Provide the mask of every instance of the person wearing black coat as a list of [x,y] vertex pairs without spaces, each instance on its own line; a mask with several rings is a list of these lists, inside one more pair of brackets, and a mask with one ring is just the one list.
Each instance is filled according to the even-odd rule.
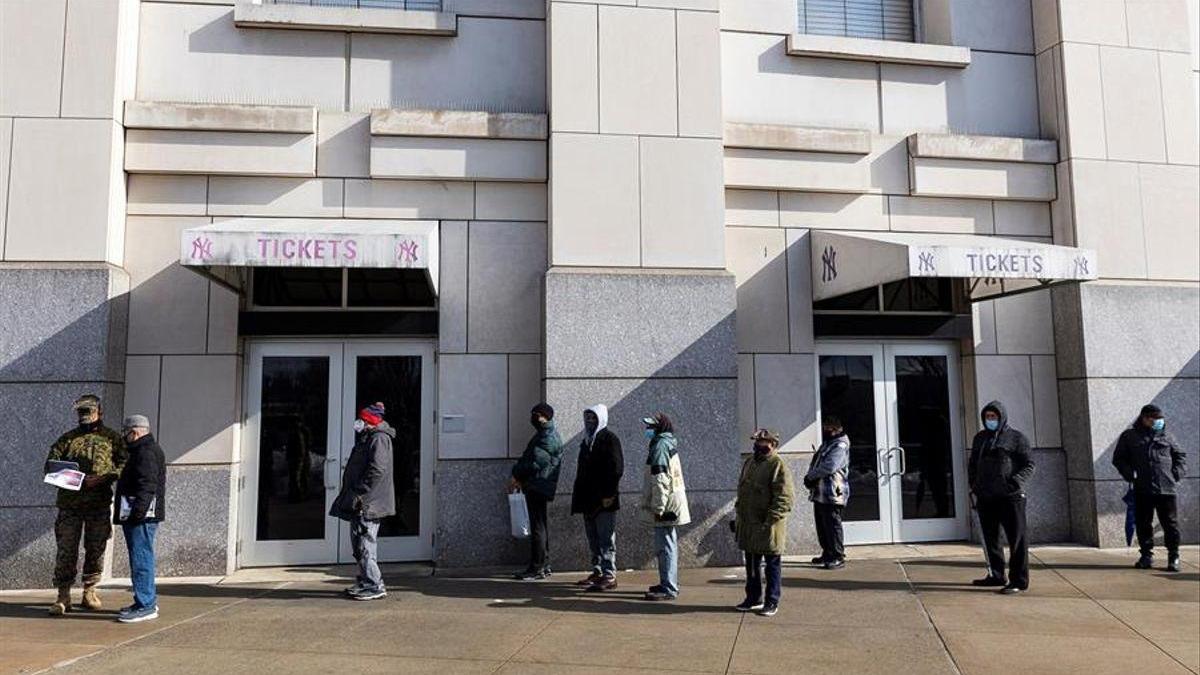
[[155,619],[158,615],[156,587],[155,541],[158,524],[165,519],[166,502],[165,493],[166,479],[165,456],[154,436],[149,432],[149,419],[143,415],[132,415],[125,418],[123,432],[129,456],[117,481],[114,500],[114,523],[121,525],[127,548],[134,600],[132,604],[118,612],[118,622],[132,623]]
[[[1025,487],[1035,471],[1029,441],[1023,433],[1010,426],[1004,406],[998,401],[992,401],[982,408],[981,417],[984,427],[974,438],[969,462],[969,483],[978,513],[989,564],[988,575],[972,583],[978,586],[1002,586],[1003,594],[1016,594],[1027,590],[1029,585],[1028,544],[1026,537],[1026,500]],[[1005,581],[1003,551],[998,538],[1002,528],[1010,547],[1008,577]]]
[[1154,541],[1153,520],[1156,511],[1164,536],[1164,542],[1168,552],[1168,571],[1178,572],[1181,568],[1179,553],[1180,538],[1176,501],[1177,483],[1186,476],[1186,453],[1181,450],[1171,435],[1165,431],[1166,421],[1161,409],[1150,403],[1141,409],[1138,419],[1120,435],[1111,462],[1126,481],[1133,485],[1136,531],[1141,554],[1134,566],[1140,569],[1152,569]]
[[592,573],[577,583],[593,591],[604,591],[616,588],[616,543],[615,528],[616,512],[620,509],[619,487],[624,467],[624,461],[620,439],[607,427],[608,415],[606,406],[599,404],[584,410],[585,432],[581,443],[577,470],[572,497],[571,514],[583,514],[586,534],[591,555]]

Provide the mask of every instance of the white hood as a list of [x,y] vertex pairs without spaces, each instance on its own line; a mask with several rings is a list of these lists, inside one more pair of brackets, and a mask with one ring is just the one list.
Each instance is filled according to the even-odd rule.
[[596,405],[586,408],[584,412],[592,412],[598,417],[598,424],[595,432],[588,437],[588,440],[591,441],[599,431],[606,428],[608,423],[608,412],[607,407],[603,404],[596,404]]

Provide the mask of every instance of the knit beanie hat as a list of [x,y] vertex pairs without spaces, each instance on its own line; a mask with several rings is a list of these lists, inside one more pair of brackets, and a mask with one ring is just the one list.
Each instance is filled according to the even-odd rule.
[[376,402],[362,409],[359,413],[359,418],[363,420],[368,426],[378,426],[383,420],[385,412],[385,408],[384,404],[380,402]]
[[1162,417],[1163,415],[1161,408],[1153,404],[1147,404],[1141,408],[1141,416],[1146,417],[1155,418]]
[[544,402],[540,402],[532,408],[531,413],[544,417],[548,420],[552,420],[554,416],[554,409],[548,404]]

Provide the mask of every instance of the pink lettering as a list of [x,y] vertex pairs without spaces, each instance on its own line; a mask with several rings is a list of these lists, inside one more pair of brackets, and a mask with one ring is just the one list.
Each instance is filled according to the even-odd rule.
[[281,242],[281,247],[282,257],[289,259],[296,257],[295,249],[296,241],[294,240],[288,239]]
[[259,252],[260,258],[267,258],[267,246],[268,240],[266,239],[260,238],[256,240],[259,245]]
[[344,242],[346,250],[345,257],[348,260],[355,260],[357,256],[357,242],[352,239]]
[[321,259],[325,259],[325,241],[318,240],[314,242],[313,247],[313,253],[315,258]]
[[341,242],[337,240],[330,240],[329,243],[331,246],[331,257],[336,259],[338,256],[338,248]]
[[311,247],[314,241],[305,239],[298,242],[299,253],[298,254],[300,258],[312,259],[313,257]]

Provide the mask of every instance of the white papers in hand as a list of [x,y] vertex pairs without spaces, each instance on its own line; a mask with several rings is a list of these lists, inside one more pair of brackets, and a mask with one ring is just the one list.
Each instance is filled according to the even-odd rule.
[[51,473],[47,473],[44,478],[44,482],[59,488],[75,491],[80,490],[85,476],[84,472],[68,469],[64,469],[59,471]]

